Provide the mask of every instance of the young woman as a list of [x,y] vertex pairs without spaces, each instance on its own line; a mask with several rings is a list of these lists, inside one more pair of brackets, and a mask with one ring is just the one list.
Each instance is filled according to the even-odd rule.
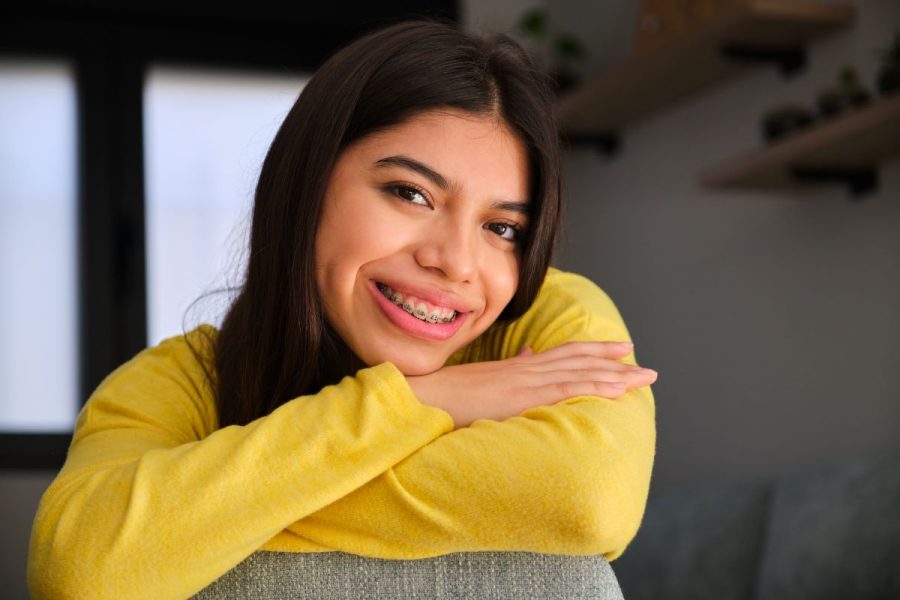
[[485,41],[436,23],[414,21],[375,32],[340,51],[315,74],[286,118],[264,162],[256,192],[246,279],[219,331],[206,325],[144,351],[110,375],[94,393],[79,416],[66,464],[44,496],[35,521],[28,564],[33,598],[174,598],[191,596],[259,549],[292,552],[340,551],[369,557],[415,559],[455,552],[494,550],[617,557],[638,530],[648,491],[655,441],[652,371],[636,367],[625,326],[609,298],[587,279],[548,267],[560,216],[559,150],[550,93],[522,50],[506,37]]

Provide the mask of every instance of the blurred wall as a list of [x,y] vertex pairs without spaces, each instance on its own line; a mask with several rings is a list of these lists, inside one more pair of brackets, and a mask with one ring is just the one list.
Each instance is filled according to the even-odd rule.
[[[615,299],[636,341],[639,361],[661,372],[655,388],[659,433],[653,489],[708,480],[764,480],[849,455],[871,454],[900,445],[900,162],[896,159],[881,169],[881,191],[855,204],[844,189],[833,187],[796,195],[707,191],[697,183],[701,170],[760,145],[759,116],[768,108],[788,100],[809,106],[842,65],[855,65],[870,90],[877,65],[876,50],[887,46],[900,25],[900,4],[896,0],[857,0],[859,23],[852,29],[809,47],[809,69],[791,80],[766,66],[663,111],[625,132],[621,156],[610,160],[589,149],[575,149],[565,155],[568,242],[563,245],[559,265],[589,275]],[[575,26],[599,20],[597,4],[610,5],[612,14],[632,2],[551,2],[557,19]]]
[[0,581],[4,582],[3,597],[12,600],[28,598],[26,583],[27,550],[33,518],[41,496],[52,480],[54,473],[41,471],[15,471],[13,472],[0,472],[0,528],[4,533],[3,537],[4,541],[0,546]]

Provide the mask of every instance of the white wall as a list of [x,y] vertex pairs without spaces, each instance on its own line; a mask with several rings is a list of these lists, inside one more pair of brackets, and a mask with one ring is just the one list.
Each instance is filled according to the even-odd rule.
[[[897,159],[881,170],[881,190],[861,203],[850,203],[845,189],[829,188],[800,195],[709,191],[698,186],[699,171],[760,144],[758,117],[767,108],[787,100],[810,104],[821,87],[830,82],[842,64],[855,64],[870,85],[876,65],[875,48],[887,45],[900,23],[900,4],[894,0],[858,0],[860,18],[855,28],[809,48],[810,69],[790,81],[766,67],[655,115],[626,132],[622,156],[610,161],[588,149],[573,149],[565,158],[568,239],[559,264],[585,274],[604,287],[618,304],[636,340],[639,361],[661,372],[656,388],[659,433],[654,490],[696,481],[761,479],[784,474],[850,454],[865,454],[900,445],[900,174]],[[565,17],[582,22],[574,5]]]

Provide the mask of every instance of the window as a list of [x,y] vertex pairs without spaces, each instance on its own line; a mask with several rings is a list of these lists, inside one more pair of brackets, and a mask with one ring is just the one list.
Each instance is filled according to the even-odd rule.
[[70,432],[78,409],[78,322],[77,253],[76,96],[72,67],[62,62],[0,60],[0,279],[4,290],[0,297],[0,415],[0,431]]
[[305,83],[305,79],[259,74],[156,67],[150,70],[144,92],[145,193],[148,341],[151,345],[206,321],[218,326],[230,295],[216,294],[200,302],[186,314],[192,302],[206,292],[240,284],[254,190],[263,159],[278,128]]
[[[350,13],[340,4],[247,5],[235,10],[226,7],[198,9],[182,4],[130,3],[127,11],[102,2],[74,10],[67,2],[23,3],[0,20],[0,252],[0,469],[53,469],[61,467],[70,440],[74,416],[102,379],[148,345],[180,332],[186,307],[206,291],[239,282],[245,223],[258,169],[273,133],[305,82],[299,74],[312,72],[333,51],[371,29],[402,18],[429,16],[453,20],[457,15],[456,3],[449,0],[396,0],[364,6]],[[220,294],[187,313],[187,328],[198,322],[216,322],[228,298]],[[205,116],[220,115],[214,129]]]

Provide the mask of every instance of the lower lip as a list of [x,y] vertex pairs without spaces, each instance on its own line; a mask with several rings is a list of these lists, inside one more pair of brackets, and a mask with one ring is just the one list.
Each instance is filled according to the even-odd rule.
[[448,323],[431,323],[423,321],[411,315],[383,295],[377,287],[374,281],[370,280],[368,286],[379,306],[392,323],[407,333],[420,338],[430,340],[446,340],[455,334],[467,317],[467,313],[458,313],[455,319]]

